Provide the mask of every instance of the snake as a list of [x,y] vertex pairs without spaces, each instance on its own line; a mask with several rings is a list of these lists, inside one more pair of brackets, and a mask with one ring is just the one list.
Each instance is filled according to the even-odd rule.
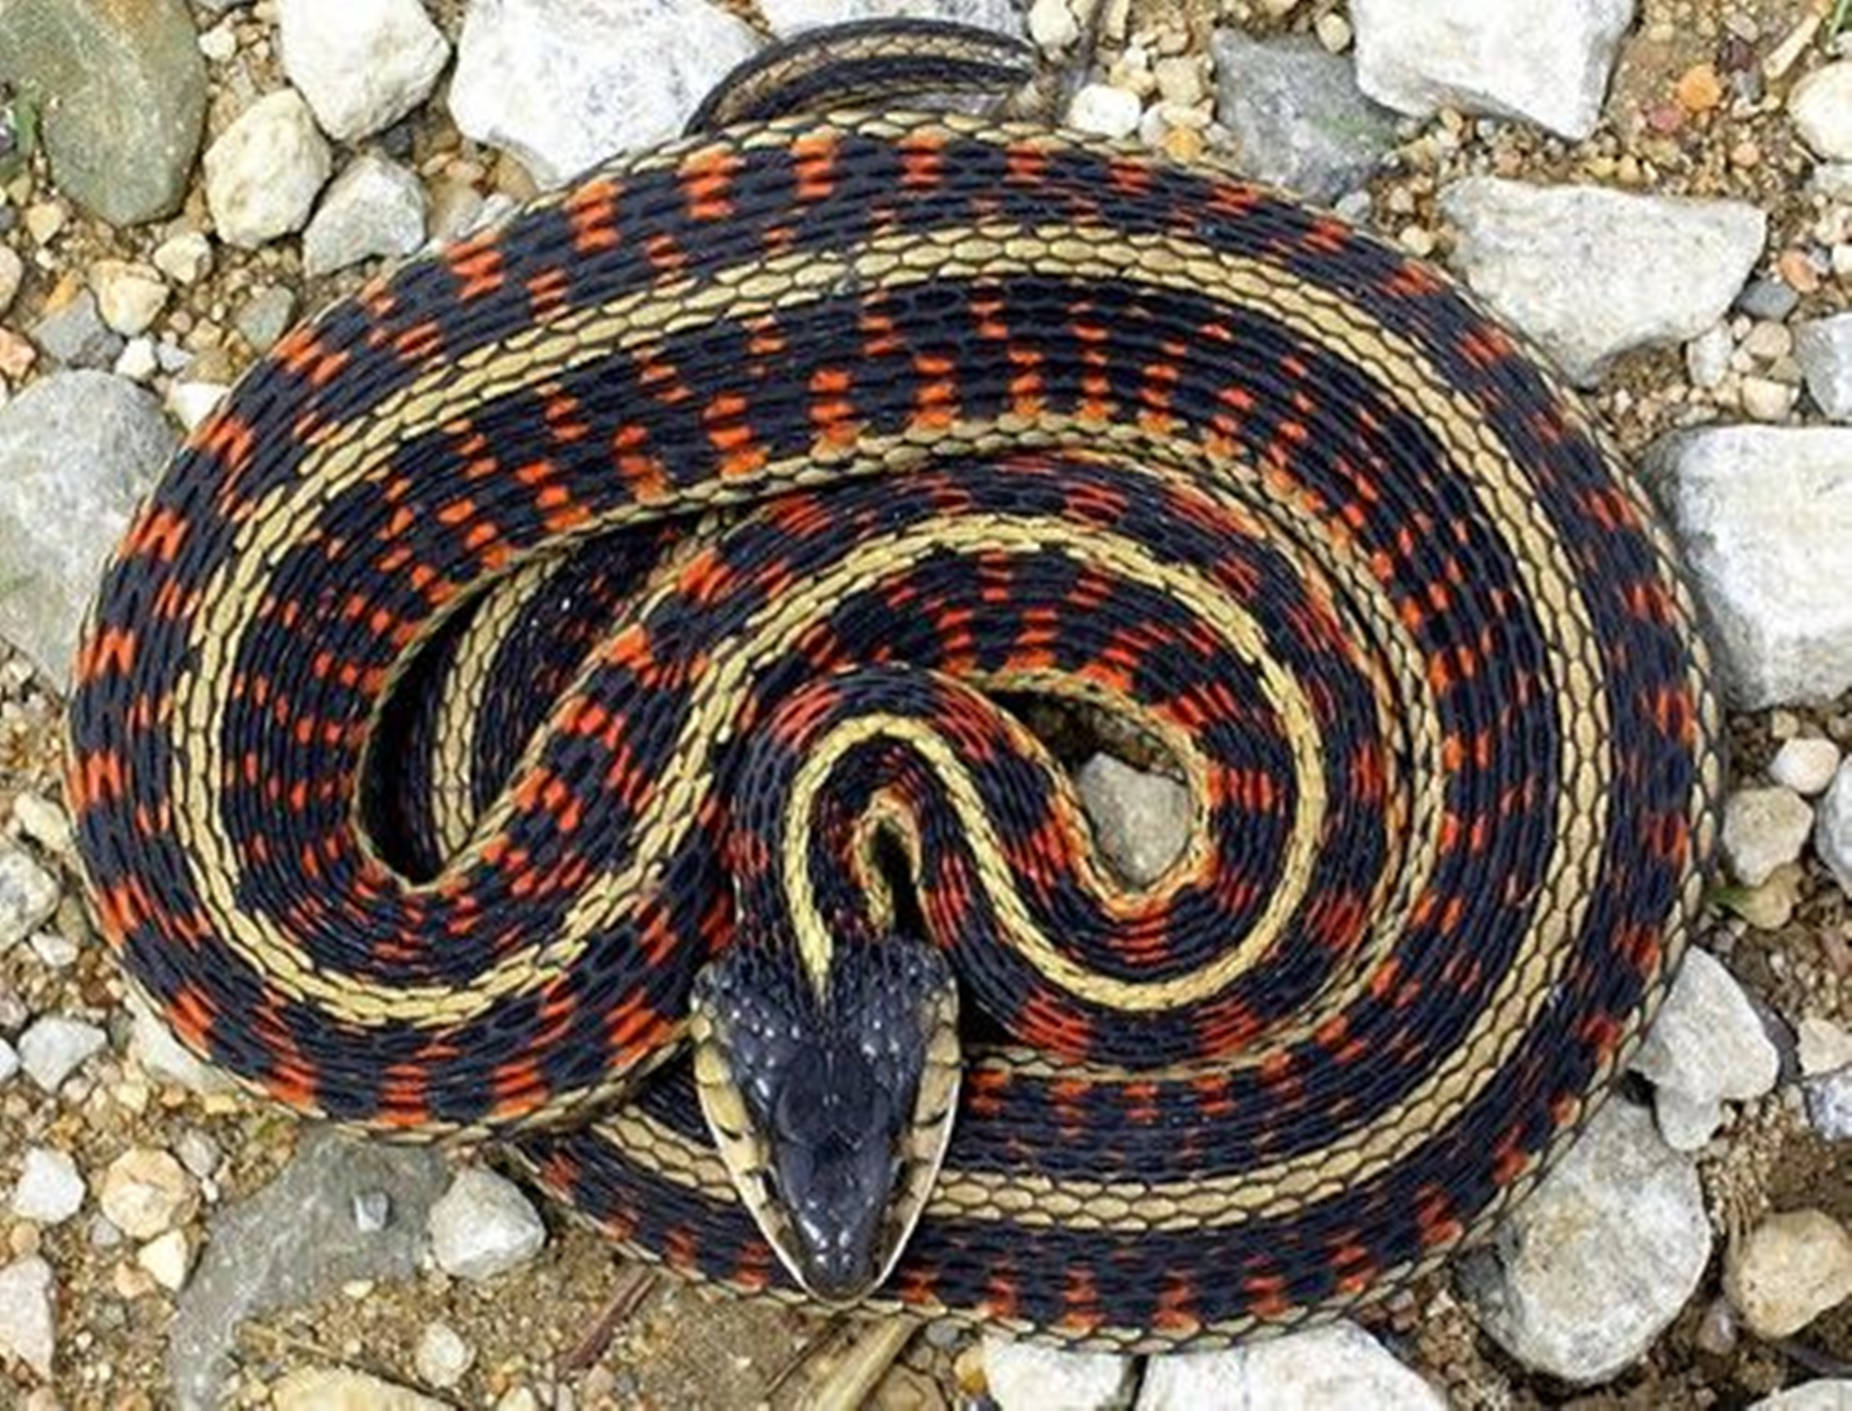
[[[1362,1308],[1483,1237],[1565,1151],[1614,1087],[1688,946],[1715,844],[1722,733],[1696,602],[1652,499],[1545,364],[1441,270],[1339,218],[1225,169],[1030,121],[887,105],[895,30],[877,24],[756,62],[710,100],[692,133],[600,167],[480,233],[387,270],[280,339],[187,439],[136,513],[105,569],[72,673],[66,786],[88,898],[125,976],[192,1051],[297,1112],[400,1140],[495,1140],[521,1171],[632,1255],[743,1293],[942,1319],[1066,1345],[1144,1351],[1225,1346]],[[1187,835],[1166,863],[1133,877],[1083,800],[1069,728],[1167,779]],[[929,26],[903,35],[942,86],[1021,63],[1007,42]]]

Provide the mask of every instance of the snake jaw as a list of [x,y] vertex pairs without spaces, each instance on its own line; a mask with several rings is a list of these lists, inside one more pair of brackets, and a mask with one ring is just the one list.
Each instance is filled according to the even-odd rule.
[[789,952],[739,943],[708,966],[697,981],[691,1022],[697,1084],[705,1118],[741,1198],[789,1273],[812,1296],[835,1305],[856,1302],[886,1280],[926,1205],[949,1138],[959,1075],[955,985],[940,953],[918,940],[892,939],[838,948],[825,991],[817,995]]

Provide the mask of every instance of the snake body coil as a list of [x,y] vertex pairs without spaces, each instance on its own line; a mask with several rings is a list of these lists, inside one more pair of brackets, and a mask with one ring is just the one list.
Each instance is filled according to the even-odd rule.
[[[872,1301],[1078,1343],[1143,1348],[1221,1342],[1362,1302],[1483,1230],[1576,1132],[1634,1044],[1682,950],[1712,843],[1716,715],[1687,594],[1648,504],[1545,373],[1441,276],[1336,219],[1217,173],[1046,130],[939,117],[834,116],[735,126],[623,162],[337,304],[278,344],[179,453],[109,566],[75,674],[68,789],[99,921],[127,970],[190,1047],[297,1109],[400,1134],[511,1134],[537,1177],[637,1253],[743,1289],[794,1287],[706,1129],[679,1046],[697,972],[767,927],[821,988],[879,932],[920,931],[960,976],[962,1059],[931,1052],[909,1081],[958,1101],[937,1175],[900,1174],[924,1211]],[[1058,696],[1138,717],[1192,791],[1195,829],[1183,855],[1149,888],[1123,884],[1094,859],[1072,783],[996,697]]]

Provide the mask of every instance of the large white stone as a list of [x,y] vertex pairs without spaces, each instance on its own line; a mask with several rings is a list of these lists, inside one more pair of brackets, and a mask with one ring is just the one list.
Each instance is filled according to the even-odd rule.
[[1609,1379],[1645,1353],[1696,1290],[1709,1256],[1712,1236],[1692,1159],[1666,1146],[1647,1111],[1619,1099],[1607,1102],[1574,1148],[1497,1230],[1490,1249],[1465,1258],[1460,1274],[1478,1322],[1524,1365],[1580,1386]]
[[1829,701],[1852,685],[1852,492],[1852,429],[1736,427],[1698,429],[1665,438],[1650,450],[1645,464],[1669,512],[1701,591],[1721,654],[1724,685],[1732,703],[1741,709]]
[[535,1255],[545,1242],[545,1228],[531,1203],[511,1181],[479,1167],[460,1171],[445,1194],[431,1209],[428,1223],[435,1259],[446,1272],[472,1280],[487,1279],[517,1267]]
[[1352,0],[1359,83],[1376,100],[1405,113],[1425,116],[1442,106],[1533,121],[1574,140],[1588,136],[1597,125],[1619,39],[1633,18],[1634,0],[1555,0],[1547,5],[1521,0]]
[[1125,1403],[1131,1370],[1131,1360],[1115,1353],[1070,1351],[1014,1340],[992,1333],[984,1338],[983,1353],[986,1380],[991,1397],[1003,1411],[1115,1411]]
[[224,242],[253,249],[277,237],[301,229],[332,170],[332,151],[317,127],[310,108],[295,90],[287,87],[258,100],[243,112],[209,147],[203,160],[207,199],[215,228]]
[[[1708,952],[1694,947],[1687,950],[1678,975],[1643,1044],[1634,1056],[1632,1067],[1655,1084],[1661,1098],[1676,1096],[1670,1111],[1686,1120],[1698,1104],[1719,1115],[1721,1101],[1747,1101],[1771,1091],[1779,1075],[1780,1057],[1743,990],[1724,965]],[[1679,1149],[1695,1149],[1712,1135],[1688,1120],[1668,1122],[1664,1103],[1659,1113],[1662,1133]]]
[[1368,1408],[1372,1411],[1447,1411],[1447,1398],[1354,1323],[1338,1323],[1217,1353],[1158,1356],[1150,1360],[1134,1411],[1206,1411],[1210,1408],[1250,1409],[1297,1408],[1301,1411],[1345,1411],[1349,1408]]
[[313,277],[377,256],[402,256],[417,250],[425,239],[426,195],[415,174],[386,158],[368,152],[356,158],[332,181],[303,237],[304,272]]
[[56,1148],[35,1146],[27,1149],[22,1160],[20,1175],[12,1193],[11,1206],[14,1216],[44,1225],[56,1225],[76,1214],[81,1209],[87,1190],[86,1183],[69,1154]]
[[1726,800],[1720,837],[1724,855],[1737,880],[1750,887],[1760,886],[1780,867],[1798,860],[1813,825],[1813,810],[1800,794],[1785,786],[1737,789]]
[[429,94],[449,57],[449,45],[417,0],[279,0],[278,22],[282,64],[286,75],[307,100],[323,130],[339,141],[352,142],[382,129],[410,111]]
[[1724,1272],[1724,1290],[1750,1330],[1759,1337],[1772,1340],[1792,1336],[1822,1314],[1852,1298],[1852,1233],[1825,1212],[1813,1208],[1778,1212],[1764,1217],[1730,1252]]
[[1442,190],[1440,209],[1459,234],[1453,262],[1476,292],[1541,346],[1573,381],[1592,386],[1611,357],[1630,349],[1681,342],[1704,333],[1727,311],[1764,248],[1767,220],[1762,210],[1743,202],[1631,195],[1593,186],[1546,187],[1494,177],[1468,177]]
[[473,0],[465,19],[448,105],[459,128],[473,140],[511,150],[543,186],[556,186],[601,160],[673,137],[716,81],[759,48],[759,40],[744,22],[703,0]]

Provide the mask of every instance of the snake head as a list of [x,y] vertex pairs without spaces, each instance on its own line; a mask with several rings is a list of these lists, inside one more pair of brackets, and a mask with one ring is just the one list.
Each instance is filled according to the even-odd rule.
[[927,1201],[948,1141],[959,1073],[955,983],[941,953],[921,941],[892,937],[837,948],[819,985],[784,948],[740,941],[707,966],[696,982],[691,1020],[696,1078],[703,1110],[724,1162],[747,1207],[786,1268],[809,1294],[829,1303],[851,1303],[881,1284],[896,1262]]

